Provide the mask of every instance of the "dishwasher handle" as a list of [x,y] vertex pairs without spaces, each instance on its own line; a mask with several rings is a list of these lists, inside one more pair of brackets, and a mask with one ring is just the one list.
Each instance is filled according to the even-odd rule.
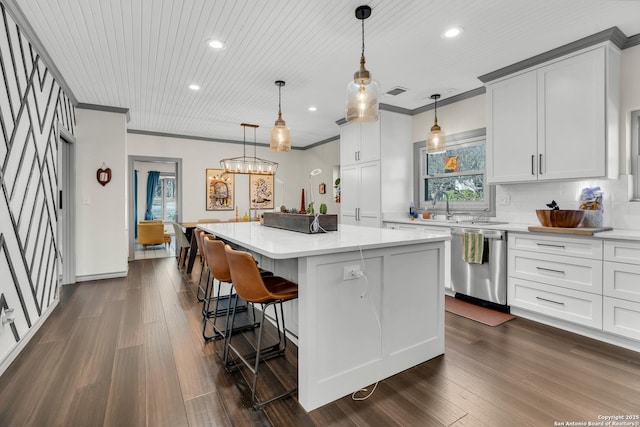
[[466,232],[477,233],[482,234],[484,239],[495,240],[503,240],[505,236],[504,235],[504,231],[497,230],[475,229],[453,228],[451,230],[451,235],[462,236]]

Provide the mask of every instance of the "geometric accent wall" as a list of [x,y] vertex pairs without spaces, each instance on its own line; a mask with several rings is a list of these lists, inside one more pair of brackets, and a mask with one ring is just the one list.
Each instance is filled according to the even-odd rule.
[[57,226],[58,126],[62,125],[73,135],[75,126],[74,107],[23,33],[0,2],[1,13],[0,26],[0,129],[3,141],[0,146],[0,314],[8,308],[14,308],[15,322],[0,329],[0,363],[58,298],[57,276],[58,252],[56,234]]

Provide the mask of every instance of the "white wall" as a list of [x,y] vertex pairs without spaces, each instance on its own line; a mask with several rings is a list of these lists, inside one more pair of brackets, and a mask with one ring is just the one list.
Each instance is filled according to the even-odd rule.
[[[223,158],[241,156],[243,151],[242,144],[227,143],[219,142],[136,134],[129,134],[127,155],[181,158],[183,171],[182,190],[183,201],[181,221],[196,221],[202,218],[217,218],[225,220],[235,218],[235,211],[206,211],[206,187],[205,176],[207,168],[220,168],[219,161]],[[332,166],[339,164],[339,140],[306,150],[294,150],[284,153],[272,153],[268,147],[257,147],[257,156],[280,163],[275,177],[285,184],[274,183],[276,209],[282,204],[289,208],[300,207],[302,188],[305,188],[306,203],[310,202],[309,193],[309,172],[316,168],[322,169],[322,173],[312,179],[316,207],[325,202],[328,207],[328,213],[338,213],[339,205],[333,202],[332,189]],[[247,175],[237,175],[235,179],[235,192],[234,197],[241,218],[249,210],[249,183]],[[319,184],[323,182],[327,185],[327,192],[323,196],[318,193]],[[247,145],[247,154],[253,155],[253,141]]]
[[[128,242],[126,218],[126,205],[127,195],[126,178],[127,174],[126,151],[127,138],[125,114],[98,111],[76,108],[77,125],[76,133],[76,274],[78,281],[96,278],[126,275],[127,269],[127,248]],[[112,170],[111,182],[104,187],[96,180],[96,173],[103,163]]]

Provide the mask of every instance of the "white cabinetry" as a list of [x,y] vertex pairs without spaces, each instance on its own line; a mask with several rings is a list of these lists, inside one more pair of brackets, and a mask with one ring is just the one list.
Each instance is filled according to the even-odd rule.
[[380,160],[380,134],[381,118],[377,121],[364,123],[349,123],[342,126],[341,131],[341,141],[340,145],[341,157],[341,165],[348,165],[377,160]]
[[[410,177],[411,165],[409,160],[402,164],[402,159],[410,159],[412,147],[411,140],[411,116],[382,110],[378,121],[365,123],[348,123],[342,126],[340,146],[341,158],[341,223],[346,224],[380,227],[383,207],[392,212],[396,212],[407,209],[412,196],[410,188],[403,185]],[[385,182],[382,181],[382,170],[385,170]]]
[[617,175],[617,127],[619,87],[619,50],[609,43],[594,46],[512,76],[487,84],[487,177],[489,184],[501,183],[600,177]]
[[373,161],[355,165],[343,166],[341,170],[341,224],[358,225],[380,227],[381,204],[380,165],[380,161]]
[[[451,235],[450,228],[446,227],[432,226],[422,225],[419,221],[415,223],[409,224],[398,222],[389,222],[385,221],[385,228],[391,229],[408,230],[406,229],[415,230],[420,230],[426,232],[430,232],[448,235],[449,237]],[[451,290],[451,240],[446,240],[444,243],[445,250],[444,259],[445,266],[444,277],[444,281],[445,293],[453,296],[454,294]]]
[[508,255],[508,301],[510,306],[520,308],[597,329],[602,329],[602,242],[598,240],[525,234],[510,233]]
[[630,242],[606,241],[604,245],[604,286],[603,290],[604,300],[604,308],[603,329],[608,332],[634,339],[640,340],[640,243]]

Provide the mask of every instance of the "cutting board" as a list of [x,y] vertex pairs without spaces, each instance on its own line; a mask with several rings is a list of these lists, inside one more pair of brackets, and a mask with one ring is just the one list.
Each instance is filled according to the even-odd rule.
[[597,227],[595,228],[581,227],[570,228],[556,227],[532,226],[528,226],[528,231],[533,232],[558,233],[568,234],[583,235],[592,235],[595,233],[605,231],[612,230],[612,227]]

